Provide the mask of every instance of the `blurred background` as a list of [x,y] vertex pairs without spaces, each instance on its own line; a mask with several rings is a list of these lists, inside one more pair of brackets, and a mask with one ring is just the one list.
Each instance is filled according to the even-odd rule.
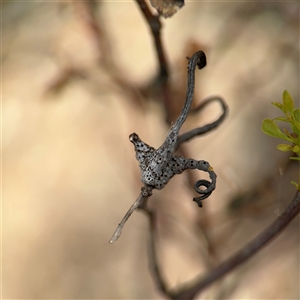
[[[118,223],[141,191],[140,173],[128,135],[135,131],[146,142],[156,148],[160,146],[168,132],[163,105],[152,81],[158,71],[158,62],[149,29],[135,1],[69,2],[2,2],[2,191],[2,265],[3,299],[162,299],[148,270],[147,249],[149,235],[147,217],[137,210],[128,221],[119,240],[113,244],[107,243]],[[187,57],[200,49],[206,51],[207,67],[196,74],[195,104],[210,95],[222,95],[229,107],[229,116],[217,130],[186,144],[185,149],[191,158],[208,160],[218,175],[217,188],[201,209],[191,200],[196,195],[189,187],[187,173],[177,176],[161,191],[155,191],[149,203],[158,213],[158,237],[157,249],[162,270],[170,287],[177,287],[218,265],[260,232],[275,219],[291,200],[296,190],[290,180],[298,181],[299,171],[296,162],[289,162],[289,153],[280,152],[275,148],[279,141],[263,134],[260,130],[262,119],[279,116],[281,112],[271,105],[271,101],[280,101],[284,90],[288,90],[299,107],[299,2],[214,2],[186,1],[185,6],[172,18],[163,20],[162,38],[170,68],[173,120],[178,116],[185,98]],[[297,217],[280,236],[249,261],[202,293],[198,298],[229,299],[299,299],[299,217]],[[189,118],[181,132],[217,119],[220,113],[219,105],[213,104],[200,114]],[[193,175],[198,180],[204,174],[195,171]]]

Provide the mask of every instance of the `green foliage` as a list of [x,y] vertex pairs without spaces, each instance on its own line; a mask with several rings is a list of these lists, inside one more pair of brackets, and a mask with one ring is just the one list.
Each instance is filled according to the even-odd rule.
[[[290,159],[296,160],[300,161],[300,109],[294,107],[294,102],[290,94],[285,90],[282,98],[283,99],[282,103],[278,102],[272,102],[272,104],[278,108],[283,112],[285,116],[281,116],[273,119],[264,119],[261,128],[264,133],[270,136],[282,139],[290,143],[285,143],[277,145],[277,149],[281,151],[290,151],[294,152],[297,156],[290,157]],[[290,129],[292,131],[289,131],[285,128],[282,130],[277,126],[276,121],[279,121],[289,123]],[[300,190],[300,184],[293,182],[292,183]]]

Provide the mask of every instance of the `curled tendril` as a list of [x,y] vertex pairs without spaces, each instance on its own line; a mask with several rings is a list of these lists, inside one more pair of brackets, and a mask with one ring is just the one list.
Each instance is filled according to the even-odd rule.
[[[202,207],[202,201],[209,197],[215,188],[216,182],[216,175],[213,171],[209,171],[210,178],[212,179],[212,182],[211,182],[207,180],[203,179],[196,181],[196,182],[194,186],[195,191],[202,196],[198,197],[194,197],[193,200],[194,201],[198,204],[199,207]],[[200,189],[201,185],[202,186],[206,187],[206,189]]]

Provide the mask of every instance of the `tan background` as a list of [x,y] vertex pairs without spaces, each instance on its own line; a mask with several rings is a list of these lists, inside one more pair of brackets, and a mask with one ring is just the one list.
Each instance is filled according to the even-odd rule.
[[[97,7],[97,16],[110,44],[110,53],[116,65],[115,71],[96,62],[102,54],[83,20],[80,6],[66,2],[23,2],[2,3],[2,176],[2,268],[3,298],[34,299],[160,299],[148,270],[147,253],[148,227],[146,217],[137,211],[128,222],[119,241],[112,245],[108,244],[111,234],[127,209],[140,193],[139,171],[132,147],[128,139],[130,133],[137,132],[143,140],[156,148],[161,144],[168,130],[163,118],[162,106],[158,102],[145,101],[139,106],[129,92],[117,82],[112,74],[116,74],[134,88],[146,83],[155,73],[157,62],[149,31],[135,3],[131,1],[104,1]],[[184,96],[185,86],[181,75],[186,70],[184,58],[192,54],[187,52],[190,43],[202,45],[207,55],[208,63],[206,68],[197,73],[196,102],[212,94],[223,95],[230,108],[230,115],[218,130],[189,144],[187,148],[192,158],[209,160],[218,174],[218,188],[205,203],[205,208],[201,210],[191,200],[194,195],[188,188],[186,175],[176,176],[163,191],[156,191],[151,204],[159,210],[160,224],[159,258],[169,285],[173,287],[190,279],[228,257],[267,226],[287,204],[295,191],[289,180],[297,180],[298,168],[293,164],[281,174],[289,156],[276,150],[277,141],[264,135],[260,129],[262,118],[279,116],[279,112],[269,104],[273,101],[280,101],[283,90],[287,89],[298,103],[299,96],[299,2],[277,3],[250,3],[186,1],[186,5],[171,19],[165,20],[162,36],[170,65],[173,83]],[[299,299],[299,216],[281,236],[250,261],[199,296],[206,299]],[[249,192],[262,185],[262,189],[235,212],[229,209],[229,204],[237,195]],[[199,117],[187,122],[186,129],[205,123],[218,115],[219,107],[214,105]],[[205,215],[206,228],[216,253],[211,257],[199,226]],[[59,89],[50,90],[64,75],[67,79]],[[76,71],[72,76],[67,76],[70,69]]]

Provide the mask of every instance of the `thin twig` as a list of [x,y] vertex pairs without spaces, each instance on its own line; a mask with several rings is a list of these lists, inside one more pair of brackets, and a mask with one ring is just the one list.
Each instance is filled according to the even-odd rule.
[[160,268],[158,262],[156,250],[156,244],[155,239],[157,231],[156,224],[156,216],[157,214],[145,206],[144,208],[143,206],[143,210],[147,215],[149,220],[150,230],[150,238],[148,250],[150,271],[152,272],[153,276],[153,278],[158,289],[160,291],[166,296],[168,296],[167,284],[166,283],[164,279]]
[[161,36],[161,30],[162,26],[160,20],[159,15],[153,15],[149,8],[144,0],[136,0],[136,1],[142,12],[151,30],[153,39],[154,39],[155,47],[157,53],[157,57],[159,62],[160,71],[159,74],[159,78],[164,82],[168,80],[168,65],[166,60],[166,56],[162,45]]
[[122,230],[125,224],[134,211],[145,201],[152,195],[152,188],[150,187],[143,187],[139,196],[129,209],[121,221],[118,225],[116,229],[109,242],[110,243],[117,241],[120,236],[122,232]]
[[230,272],[235,268],[243,263],[249,259],[282,231],[293,219],[300,211],[300,192],[298,191],[292,201],[287,207],[281,215],[269,226],[239,251],[206,275],[197,279],[193,281],[194,282],[186,285],[190,288],[184,288],[179,289],[179,292],[175,292],[169,293],[172,295],[172,299],[177,300],[187,300],[194,299],[197,294],[206,288],[217,280],[226,275]]
[[198,128],[196,128],[188,132],[184,133],[179,136],[178,137],[176,145],[176,149],[183,143],[201,135],[203,135],[215,129],[223,122],[226,117],[228,113],[228,107],[225,102],[221,97],[215,96],[210,96],[202,101],[199,106],[192,110],[191,114],[197,113],[201,111],[209,104],[215,101],[219,102],[221,106],[222,110],[222,113],[218,119],[211,123],[210,123]]
[[136,1],[150,28],[154,42],[156,52],[159,65],[159,72],[157,78],[157,82],[161,87],[161,91],[162,99],[165,109],[166,120],[169,125],[171,122],[171,117],[172,105],[170,89],[169,84],[169,74],[168,65],[163,45],[161,39],[161,30],[162,26],[159,15],[154,15],[149,8],[145,1],[146,0],[136,0]]

